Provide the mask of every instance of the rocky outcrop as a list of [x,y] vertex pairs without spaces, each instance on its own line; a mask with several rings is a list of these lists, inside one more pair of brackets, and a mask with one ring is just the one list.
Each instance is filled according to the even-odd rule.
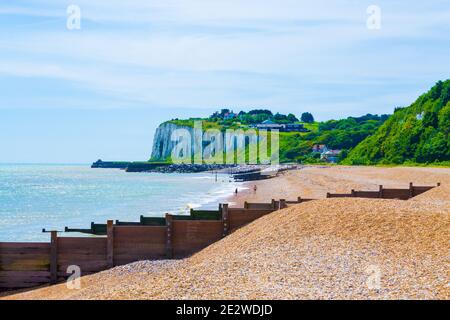
[[185,129],[192,133],[194,128],[186,126],[179,126],[175,124],[169,122],[165,122],[157,128],[154,136],[152,152],[151,156],[151,160],[159,161],[163,161],[170,157],[172,151],[176,144],[175,142],[171,140],[171,136],[174,130],[179,129]]

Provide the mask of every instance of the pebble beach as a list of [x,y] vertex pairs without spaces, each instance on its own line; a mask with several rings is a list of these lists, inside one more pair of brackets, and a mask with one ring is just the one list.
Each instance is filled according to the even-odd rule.
[[[81,278],[81,289],[69,290],[64,283],[4,297],[8,299],[446,299],[450,299],[449,282],[450,185],[450,168],[435,168],[307,167],[300,170],[290,171],[277,178],[258,182],[256,193],[250,187],[229,200],[237,205],[246,200],[255,202],[277,198],[313,197],[320,200],[293,205],[258,219],[190,257],[179,260],[141,261]],[[324,199],[326,192],[347,192],[351,189],[377,190],[379,183],[389,187],[407,187],[409,182],[419,185],[434,185],[441,181],[441,186],[407,201],[397,200],[346,198]]]

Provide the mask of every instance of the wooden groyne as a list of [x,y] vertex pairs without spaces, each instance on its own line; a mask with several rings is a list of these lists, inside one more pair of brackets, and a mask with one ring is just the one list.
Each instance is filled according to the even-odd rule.
[[[90,229],[67,229],[65,230],[103,235],[98,237],[60,237],[56,231],[50,231],[51,240],[47,243],[31,243],[0,242],[0,291],[28,288],[61,282],[70,276],[74,266],[80,270],[83,276],[136,261],[146,260],[180,258],[188,256],[225,237],[235,230],[267,214],[294,204],[316,200],[299,197],[295,200],[273,199],[265,203],[255,203],[245,202],[244,208],[229,208],[228,204],[221,204],[217,210],[191,210],[190,215],[175,215],[167,214],[162,218],[141,216],[138,222],[130,222],[109,220],[106,224],[92,224]],[[433,186],[415,186],[411,183],[408,189],[386,189],[382,187],[377,191],[356,191],[346,194],[327,194],[327,198],[336,197],[354,197],[396,199],[406,200],[434,188]]]
[[[384,188],[381,184],[378,191],[361,191],[351,190],[351,193],[337,194],[339,193],[327,193],[327,198],[355,197],[364,198],[373,198],[392,199],[407,200],[421,194],[434,188],[434,186],[415,186],[411,182],[408,189],[402,189]],[[437,186],[440,186],[440,183],[437,183]]]

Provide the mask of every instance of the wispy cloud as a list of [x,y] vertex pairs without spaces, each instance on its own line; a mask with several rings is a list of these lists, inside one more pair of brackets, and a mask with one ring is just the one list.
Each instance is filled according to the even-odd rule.
[[[0,17],[7,18],[0,22],[0,74],[4,77],[23,77],[60,79],[62,83],[74,84],[92,93],[138,105],[173,107],[210,107],[229,104],[279,106],[287,110],[302,107],[312,109],[328,110],[335,107],[335,113],[342,109],[363,109],[371,112],[379,110],[374,103],[392,108],[392,95],[400,98],[398,104],[406,103],[419,88],[425,88],[433,81],[447,77],[450,71],[447,62],[450,9],[444,1],[409,2],[406,7],[403,1],[378,1],[382,11],[382,30],[370,31],[366,27],[368,1],[297,1],[292,0],[272,1],[241,0],[125,1],[58,1],[42,0],[38,1],[19,1],[13,6],[0,6]],[[82,30],[70,31],[65,29],[66,7],[73,2],[82,9]],[[14,28],[31,20],[44,21],[51,18],[53,23],[26,28]],[[369,99],[367,87],[373,88],[379,99]]]

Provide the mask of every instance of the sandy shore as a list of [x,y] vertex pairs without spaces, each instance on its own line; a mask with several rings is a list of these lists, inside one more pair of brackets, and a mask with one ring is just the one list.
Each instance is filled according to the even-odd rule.
[[450,169],[422,168],[308,167],[301,170],[288,172],[276,179],[257,182],[257,194],[240,194],[237,200],[263,201],[273,198],[294,198],[298,196],[324,198],[327,192],[347,192],[351,189],[377,189],[380,183],[388,187],[406,187],[410,181],[417,185],[434,185],[439,181],[443,185],[408,201],[379,199],[325,199],[295,205],[262,217],[187,259],[164,261],[142,261],[81,278],[81,290],[70,290],[63,284],[6,297],[10,299],[450,299],[448,283],[448,248],[450,229]]
[[[277,199],[295,200],[299,196],[306,198],[322,199],[326,197],[326,192],[335,193],[349,193],[351,189],[360,190],[378,190],[380,184],[388,188],[407,188],[412,181],[416,185],[436,185],[437,182],[444,184],[450,183],[450,169],[446,168],[411,167],[394,167],[390,168],[382,167],[367,167],[325,166],[306,166],[299,170],[289,171],[282,173],[277,177],[273,179],[244,183],[245,189],[241,189],[237,196],[233,195],[228,200],[233,206],[242,207],[245,201],[252,202],[270,202],[272,198]],[[252,191],[255,184],[257,187],[257,192]]]

